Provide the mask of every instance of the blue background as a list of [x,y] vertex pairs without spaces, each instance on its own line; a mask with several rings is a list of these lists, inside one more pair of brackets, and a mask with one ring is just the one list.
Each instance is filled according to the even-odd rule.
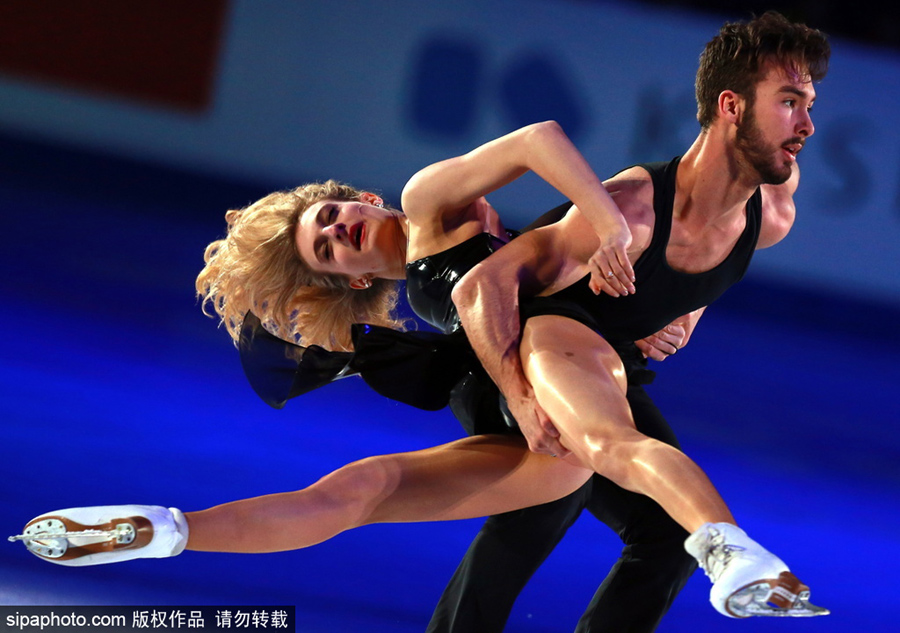
[[[115,503],[149,503],[196,509],[247,496],[301,488],[340,465],[368,455],[423,448],[461,435],[449,412],[425,413],[385,400],[354,379],[332,384],[277,411],[266,408],[247,387],[228,337],[200,312],[191,290],[205,244],[223,233],[222,212],[292,182],[321,177],[311,166],[267,162],[247,131],[234,129],[235,137],[251,145],[240,168],[213,150],[203,156],[153,147],[141,125],[148,122],[176,136],[181,125],[201,129],[231,102],[219,100],[207,118],[147,111],[103,97],[68,94],[56,110],[44,108],[55,88],[10,81],[2,87],[12,101],[36,103],[32,113],[3,113],[0,140],[1,324],[6,335],[0,356],[0,486],[3,492],[2,524],[10,535],[34,515],[62,507]],[[833,284],[770,261],[708,311],[688,349],[657,367],[660,376],[650,390],[680,436],[686,451],[707,471],[749,533],[782,556],[833,615],[808,621],[727,621],[708,607],[706,578],[697,573],[662,624],[661,631],[892,631],[894,589],[899,586],[900,433],[897,398],[900,307],[893,291],[868,290],[868,271],[894,281],[897,271],[896,227],[871,218],[817,230],[816,222],[799,223],[792,236],[813,250],[798,251],[786,241],[787,259],[829,258],[834,231],[852,232],[872,250],[855,248],[848,281]],[[191,553],[172,559],[73,570],[39,562],[19,545],[0,546],[0,604],[191,605],[296,604],[300,631],[422,631],[437,598],[481,521],[447,524],[369,526],[305,551],[257,556]],[[446,89],[448,99],[464,93],[478,73],[462,72],[434,85],[427,64],[475,64],[490,42],[467,47],[459,37],[428,37],[406,69],[414,80],[390,107],[406,112],[396,158],[388,141],[364,146],[373,170],[362,175],[362,186],[378,179],[387,198],[396,203],[403,180],[416,168],[491,137],[495,129],[551,116],[563,121],[575,140],[591,147],[598,126],[565,65],[555,65],[553,51],[518,55],[477,91],[441,115],[427,96]],[[569,631],[619,551],[617,541],[605,527],[585,515],[530,584],[511,617],[509,631]],[[650,30],[674,19],[703,46],[720,18],[634,9],[629,5],[530,2],[529,11],[602,11],[618,20],[647,19]],[[524,184],[525,196],[500,200],[498,207],[526,217],[556,201]],[[224,56],[229,56],[235,35],[255,19],[244,2],[234,2]],[[337,143],[323,158],[327,168],[356,173],[359,149],[343,154]],[[560,109],[528,99],[533,78],[568,98]],[[695,129],[674,140],[670,132],[646,143],[649,154],[685,148]],[[824,149],[805,171],[803,187],[829,181]],[[896,52],[874,51],[857,68],[897,68]],[[610,166],[597,167],[603,174],[640,152],[624,136]],[[434,8],[427,20],[479,23],[474,17]],[[349,126],[340,113],[317,102],[307,106],[337,119],[321,126]],[[111,116],[85,126],[70,124],[91,108]],[[233,61],[224,62],[219,89],[232,80]],[[484,3],[485,15],[509,9],[508,3]],[[579,49],[560,32],[554,35],[561,50]],[[880,162],[890,167],[896,148],[889,145]],[[674,105],[660,126],[675,126]],[[810,199],[800,213],[821,213]],[[126,128],[134,135],[103,142]],[[621,126],[635,129],[637,110]],[[858,220],[868,208],[847,211]]]

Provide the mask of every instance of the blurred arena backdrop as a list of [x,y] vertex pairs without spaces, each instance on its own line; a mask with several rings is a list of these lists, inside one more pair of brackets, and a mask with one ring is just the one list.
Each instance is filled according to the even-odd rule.
[[[386,401],[355,380],[341,381],[273,412],[247,387],[226,334],[200,314],[191,290],[205,244],[224,233],[224,210],[246,205],[270,190],[333,177],[378,191],[396,205],[404,181],[418,169],[536,120],[557,119],[602,177],[637,161],[667,159],[685,150],[697,133],[692,82],[699,53],[723,22],[774,8],[832,34],[833,61],[814,110],[816,133],[802,154],[797,223],[787,241],[757,255],[747,279],[705,315],[687,352],[662,364],[652,392],[690,453],[711,474],[740,521],[814,586],[813,598],[835,614],[811,621],[726,621],[708,607],[708,582],[698,572],[659,630],[664,631],[897,631],[889,604],[898,585],[900,412],[894,393],[900,374],[900,127],[894,122],[900,97],[900,39],[895,12],[859,11],[837,2],[695,3],[553,0],[359,1],[204,0],[199,2],[13,1],[0,4],[0,288],[3,310],[0,486],[4,501],[0,524],[11,535],[36,513],[74,505],[148,502],[194,509],[246,496],[299,488],[346,462],[373,454],[420,448],[460,436],[448,411],[426,414]],[[199,555],[86,569],[67,569],[38,562],[18,544],[0,547],[0,605],[297,605],[297,631],[422,631],[442,588],[481,521],[454,524],[368,527],[306,551],[265,556]],[[587,516],[578,524],[525,591],[510,621],[510,631],[570,631],[619,549],[610,532]],[[511,227],[560,202],[560,196],[535,178],[527,177],[491,199]]]

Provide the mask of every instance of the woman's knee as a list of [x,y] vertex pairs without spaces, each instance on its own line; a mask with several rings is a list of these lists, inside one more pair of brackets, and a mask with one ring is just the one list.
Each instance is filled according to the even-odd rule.
[[363,459],[345,466],[320,479],[312,488],[320,497],[322,503],[338,509],[352,517],[355,525],[363,525],[369,522],[373,513],[378,506],[397,486],[400,479],[400,469],[391,456],[378,456]]
[[594,471],[626,489],[633,490],[632,482],[637,476],[637,469],[641,468],[640,451],[647,449],[647,444],[654,441],[639,433],[632,427],[624,427],[620,425],[611,425],[606,428],[598,427],[587,431],[582,442],[585,454],[582,459],[588,461]]

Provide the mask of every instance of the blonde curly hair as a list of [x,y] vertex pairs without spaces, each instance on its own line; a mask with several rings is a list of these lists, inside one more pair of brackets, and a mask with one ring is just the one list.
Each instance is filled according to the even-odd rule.
[[374,279],[371,287],[363,290],[351,289],[345,276],[313,272],[299,255],[295,243],[295,235],[300,216],[311,205],[322,200],[360,200],[362,191],[333,180],[270,194],[243,209],[229,210],[225,216],[228,228],[226,237],[210,243],[204,253],[205,266],[197,277],[195,286],[204,313],[214,318],[210,305],[237,345],[244,316],[251,309],[271,332],[284,339],[305,345],[316,344],[330,350],[351,350],[350,325],[359,321],[403,330],[403,322],[395,316],[399,284],[394,280]]

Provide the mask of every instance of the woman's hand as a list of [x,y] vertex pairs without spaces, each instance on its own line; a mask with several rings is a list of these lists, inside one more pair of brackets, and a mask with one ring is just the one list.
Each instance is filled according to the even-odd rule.
[[635,293],[634,283],[635,279],[633,267],[628,256],[628,250],[632,241],[632,234],[624,218],[620,215],[616,217],[612,217],[597,231],[600,242],[600,246],[590,258],[588,263],[591,276],[589,286],[595,294],[605,293],[613,297],[617,297]]

